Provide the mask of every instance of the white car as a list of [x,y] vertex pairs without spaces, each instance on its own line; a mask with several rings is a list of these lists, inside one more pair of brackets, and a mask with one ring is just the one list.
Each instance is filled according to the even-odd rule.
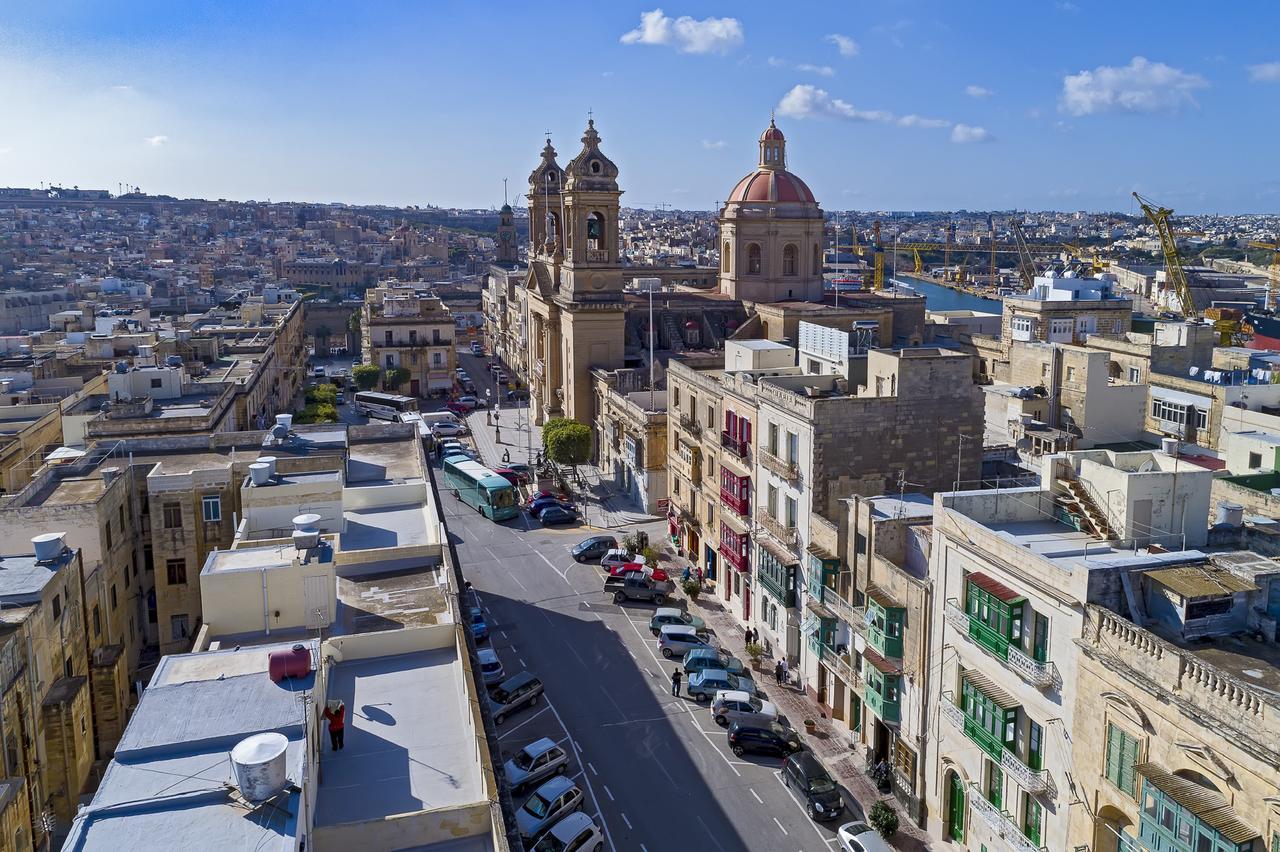
[[607,571],[611,571],[614,567],[625,564],[636,563],[643,565],[645,564],[645,558],[640,555],[629,555],[627,551],[622,549],[611,549],[602,557],[600,562],[601,568]]
[[751,726],[764,726],[778,720],[778,708],[772,703],[755,697],[742,690],[723,690],[716,693],[711,705],[712,718],[718,726],[727,727],[735,722]]
[[877,832],[864,822],[850,822],[839,827],[837,834],[841,852],[892,852],[892,848]]
[[564,817],[551,828],[533,848],[531,852],[603,852],[605,841],[604,834],[592,818],[579,810]]
[[438,438],[443,437],[453,437],[467,434],[467,428],[461,424],[445,421],[433,423],[430,427],[431,432]]

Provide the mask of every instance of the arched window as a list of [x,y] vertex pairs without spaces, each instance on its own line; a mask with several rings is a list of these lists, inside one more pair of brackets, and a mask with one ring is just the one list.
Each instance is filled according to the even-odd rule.
[[721,254],[721,271],[727,273],[731,271],[731,264],[730,260],[731,256],[731,244],[727,241],[724,242]]
[[783,258],[783,274],[786,276],[794,276],[798,274],[798,248],[793,244],[788,244],[784,247]]
[[747,262],[749,274],[759,274],[761,271],[761,250],[758,244],[753,243],[748,246]]
[[605,220],[602,214],[598,212],[592,212],[587,219],[587,248],[595,250],[603,249],[605,244]]

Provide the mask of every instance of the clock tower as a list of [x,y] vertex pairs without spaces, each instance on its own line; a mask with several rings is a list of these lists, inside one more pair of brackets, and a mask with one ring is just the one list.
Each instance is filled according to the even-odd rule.
[[518,243],[513,210],[509,204],[505,203],[501,209],[499,223],[497,230],[497,242],[496,259],[498,263],[514,265],[518,259]]

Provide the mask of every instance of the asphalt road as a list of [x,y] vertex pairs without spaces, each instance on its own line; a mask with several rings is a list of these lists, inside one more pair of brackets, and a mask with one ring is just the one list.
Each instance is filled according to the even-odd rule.
[[582,527],[545,529],[525,517],[497,525],[442,491],[443,510],[466,577],[478,592],[488,613],[492,647],[499,653],[508,675],[527,669],[539,675],[546,687],[545,701],[511,716],[498,731],[504,759],[543,735],[570,745],[577,758],[568,773],[586,792],[586,811],[600,820],[609,834],[606,849],[651,852],[679,849],[823,852],[837,849],[834,832],[838,825],[862,816],[857,804],[846,794],[850,810],[833,823],[815,824],[779,776],[780,758],[748,755],[737,759],[728,748],[726,733],[713,722],[705,704],[670,696],[670,675],[676,666],[659,656],[647,627],[653,608],[645,605],[614,605],[601,591],[603,573],[598,566],[575,564],[568,549],[592,531]]

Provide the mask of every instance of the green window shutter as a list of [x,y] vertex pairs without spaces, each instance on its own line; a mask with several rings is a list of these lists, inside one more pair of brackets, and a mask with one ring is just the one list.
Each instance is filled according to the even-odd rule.
[[1136,776],[1134,767],[1138,760],[1138,748],[1139,744],[1137,739],[1125,734],[1120,758],[1121,766],[1121,782],[1118,786],[1132,797],[1136,797]]
[[1114,724],[1108,723],[1106,750],[1106,776],[1115,786],[1120,786],[1120,750],[1118,739],[1122,734]]

